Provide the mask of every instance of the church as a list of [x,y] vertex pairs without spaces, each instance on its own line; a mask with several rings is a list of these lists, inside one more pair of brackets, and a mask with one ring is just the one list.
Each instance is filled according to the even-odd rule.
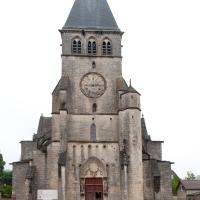
[[52,112],[51,117],[40,116],[37,133],[31,141],[21,141],[21,160],[13,163],[13,190],[12,195],[14,200],[172,200],[171,181],[171,162],[162,160],[162,141],[153,141],[148,134],[144,118],[141,114],[140,94],[131,84],[127,85],[122,75],[122,67],[121,42],[123,34],[117,24],[106,0],[76,0],[64,25],[60,32],[62,40],[62,73],[61,77],[52,93]]

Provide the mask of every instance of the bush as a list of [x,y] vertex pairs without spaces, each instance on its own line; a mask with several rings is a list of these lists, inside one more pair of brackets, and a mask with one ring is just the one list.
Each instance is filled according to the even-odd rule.
[[10,185],[3,184],[5,185],[1,185],[0,188],[0,193],[1,193],[3,198],[11,198],[12,190],[12,186]]
[[2,176],[2,184],[11,185],[12,185],[12,171],[8,170],[4,170]]

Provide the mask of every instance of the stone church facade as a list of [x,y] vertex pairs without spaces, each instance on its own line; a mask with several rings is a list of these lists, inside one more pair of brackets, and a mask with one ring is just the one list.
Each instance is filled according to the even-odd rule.
[[76,0],[64,26],[60,31],[62,40],[62,75],[52,94],[52,117],[40,116],[37,134],[35,134],[32,141],[21,141],[21,158],[19,162],[13,162],[13,199],[20,200],[53,200],[57,199],[62,200],[172,200],[171,183],[171,163],[167,161],[162,161],[161,141],[152,141],[147,132],[144,118],[141,116],[140,95],[131,85],[128,86],[122,76],[121,38],[123,34],[118,27],[106,0]]

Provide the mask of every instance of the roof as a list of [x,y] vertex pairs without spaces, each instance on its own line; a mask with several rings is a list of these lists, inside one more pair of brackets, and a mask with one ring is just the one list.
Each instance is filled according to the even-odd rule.
[[71,10],[63,29],[84,29],[107,30],[120,31],[111,11],[109,6],[106,0],[75,0],[74,4]]
[[200,180],[182,180],[180,181],[182,185],[183,185],[186,190],[200,190]]
[[119,77],[118,79],[117,77],[116,83],[118,92],[119,91],[127,91],[128,90],[128,86],[127,86],[126,82],[123,77]]
[[67,76],[62,76],[59,81],[54,90],[52,94],[59,94],[57,93],[61,90],[67,90],[69,86],[69,77]]
[[200,192],[194,192],[196,193],[188,194],[187,193],[187,197],[197,197],[198,196],[199,197],[200,196]]
[[134,89],[131,85],[128,87],[128,91],[132,93],[136,93],[140,95],[140,93],[136,91],[138,90]]
[[143,136],[145,140],[151,140],[150,136],[148,134],[145,121],[144,117],[142,115],[141,122],[142,136]]
[[38,136],[46,135],[50,135],[52,130],[52,120],[51,122],[52,118],[50,117],[44,117],[42,114],[39,121],[39,123],[37,133]]

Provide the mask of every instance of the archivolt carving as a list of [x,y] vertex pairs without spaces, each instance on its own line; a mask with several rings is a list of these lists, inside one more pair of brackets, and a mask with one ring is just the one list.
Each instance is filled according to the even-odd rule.
[[82,165],[80,170],[81,170],[80,172],[81,178],[90,177],[107,177],[106,167],[105,166],[99,159],[95,157],[92,157],[90,158]]

